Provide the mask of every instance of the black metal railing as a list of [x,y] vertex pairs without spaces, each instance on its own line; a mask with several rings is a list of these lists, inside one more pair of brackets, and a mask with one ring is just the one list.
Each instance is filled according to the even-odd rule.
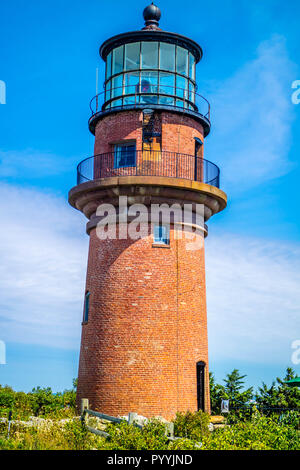
[[183,111],[187,109],[196,113],[210,121],[210,104],[208,100],[194,90],[167,85],[159,85],[153,86],[147,91],[142,91],[140,86],[129,85],[125,85],[106,90],[98,94],[91,100],[90,105],[92,116],[98,113],[113,109],[124,109],[140,105],[151,107],[151,105],[158,106],[165,106],[178,109]]
[[129,176],[157,176],[184,179],[201,182],[220,188],[220,170],[215,164],[202,158],[191,155],[166,151],[140,151],[130,151],[123,153],[113,152],[96,155],[88,158],[79,163],[77,170],[77,184],[101,178]]

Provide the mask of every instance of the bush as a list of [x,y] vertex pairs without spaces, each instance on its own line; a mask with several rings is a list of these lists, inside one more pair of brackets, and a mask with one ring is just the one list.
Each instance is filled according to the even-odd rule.
[[279,417],[279,424],[283,426],[290,426],[295,429],[298,430],[300,426],[300,413],[297,411],[288,411]]
[[88,438],[88,432],[83,424],[79,418],[78,418],[71,421],[67,422],[64,428],[64,437],[70,449],[79,450],[83,450],[87,448]]
[[23,420],[33,415],[39,417],[37,416],[56,418],[73,417],[76,412],[76,381],[73,381],[73,390],[66,390],[62,393],[53,393],[51,388],[43,388],[39,387],[35,388],[29,393],[20,392],[16,392],[10,387],[0,385],[0,417],[7,417],[9,411],[12,410],[13,415],[13,419]]
[[278,423],[278,418],[269,418],[256,413],[251,421],[245,422],[241,422],[226,428],[214,431],[211,435],[203,437],[203,449],[208,450],[298,450],[300,444],[299,437],[299,433],[291,427]]
[[109,434],[109,437],[106,442],[100,442],[100,449],[119,450],[163,450],[168,449],[168,441],[165,434],[165,427],[159,420],[151,420],[144,426],[142,430],[133,425],[129,425],[125,422],[116,425],[112,424],[108,425],[106,430]]
[[201,411],[194,413],[188,412],[185,414],[181,413],[177,413],[176,418],[174,422],[174,428],[175,436],[191,439],[195,441],[201,441],[202,437],[209,433],[208,427],[210,420],[209,415]]

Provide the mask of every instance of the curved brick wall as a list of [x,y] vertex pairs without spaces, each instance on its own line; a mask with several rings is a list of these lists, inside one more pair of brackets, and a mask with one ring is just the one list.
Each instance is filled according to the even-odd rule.
[[[99,121],[96,127],[94,154],[96,155],[113,151],[113,144],[125,140],[136,140],[136,150],[142,150],[142,124],[143,116],[141,111],[127,111],[125,112],[111,114]],[[178,113],[166,112],[160,112],[162,128],[162,150],[167,151],[180,153],[194,155],[195,151],[195,146],[194,137],[200,138],[204,143],[203,128],[197,121],[190,117]]]
[[168,419],[173,418],[177,411],[197,410],[196,365],[199,360],[206,362],[206,410],[209,411],[208,360],[204,253],[204,247],[197,251],[186,251],[185,240],[175,240],[172,228],[170,235],[170,248],[153,248],[151,235],[141,240],[99,240],[94,228],[90,234],[90,244],[86,288],[90,293],[89,322],[82,327],[82,336],[77,399],[86,398],[90,399],[90,408],[115,416],[126,414],[131,411],[150,417],[161,415]]

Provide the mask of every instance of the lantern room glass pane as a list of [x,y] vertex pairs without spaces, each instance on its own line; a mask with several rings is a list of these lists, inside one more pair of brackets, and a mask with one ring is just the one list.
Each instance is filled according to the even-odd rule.
[[133,96],[129,96],[124,98],[124,103],[125,105],[134,104],[138,102],[138,96],[135,94],[139,93],[139,72],[132,72],[130,73],[126,73],[125,75],[124,90],[124,95],[135,95]]
[[[168,73],[160,72],[160,79],[159,91],[161,94],[168,95],[174,95],[175,93],[175,75]],[[168,105],[174,105],[174,98],[170,96],[171,97],[165,96],[160,96],[159,99],[159,104]]]
[[170,73],[160,72],[160,87],[159,89],[160,93],[174,95],[175,93],[175,75]]
[[183,77],[179,76],[177,76],[176,79],[176,96],[181,97],[187,99],[188,97],[188,80]]
[[106,65],[106,79],[108,79],[111,75],[111,67],[112,57],[112,53],[111,53],[107,56]]
[[105,101],[108,101],[110,98],[111,82],[111,80],[110,80],[106,83],[105,90]]
[[114,75],[123,71],[123,58],[124,46],[121,46],[113,50],[112,67],[112,75]]
[[172,72],[176,71],[175,70],[175,45],[171,44],[164,43],[160,43],[160,69]]
[[136,70],[140,68],[140,43],[131,43],[133,44],[129,44],[125,45],[125,70]]
[[192,101],[190,102],[195,103],[195,87],[193,83],[191,82],[189,82],[189,101]]
[[177,58],[176,69],[177,73],[179,73],[188,76],[188,51],[185,49],[179,46],[177,46]]
[[189,53],[189,76],[191,79],[195,81],[195,59],[193,55],[194,54]]
[[122,75],[118,75],[118,76],[113,78],[112,80],[112,84],[111,97],[113,98],[119,96],[121,96],[123,93],[123,73]]
[[158,68],[158,43],[156,42],[142,42],[141,57],[142,61],[141,66],[142,69],[154,69]]
[[189,101],[192,101],[190,102],[195,103],[196,99],[196,94],[195,85],[191,82],[189,82]]
[[143,93],[157,93],[158,91],[158,72],[143,72],[145,71],[141,72],[141,88],[140,92]]
[[[140,100],[141,103],[153,104],[157,104],[158,100],[157,96],[154,95],[158,93],[158,72],[141,72],[140,93],[142,93]],[[145,94],[146,96],[143,95]]]

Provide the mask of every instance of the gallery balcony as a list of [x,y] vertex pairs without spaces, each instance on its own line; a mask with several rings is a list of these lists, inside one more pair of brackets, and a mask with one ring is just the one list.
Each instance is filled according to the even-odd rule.
[[215,164],[202,158],[190,155],[165,151],[144,151],[128,150],[122,153],[116,152],[106,153],[90,157],[80,162],[77,168],[77,184],[104,178],[137,176],[148,177],[160,177],[181,179],[200,182],[218,188],[220,187],[220,170]]

